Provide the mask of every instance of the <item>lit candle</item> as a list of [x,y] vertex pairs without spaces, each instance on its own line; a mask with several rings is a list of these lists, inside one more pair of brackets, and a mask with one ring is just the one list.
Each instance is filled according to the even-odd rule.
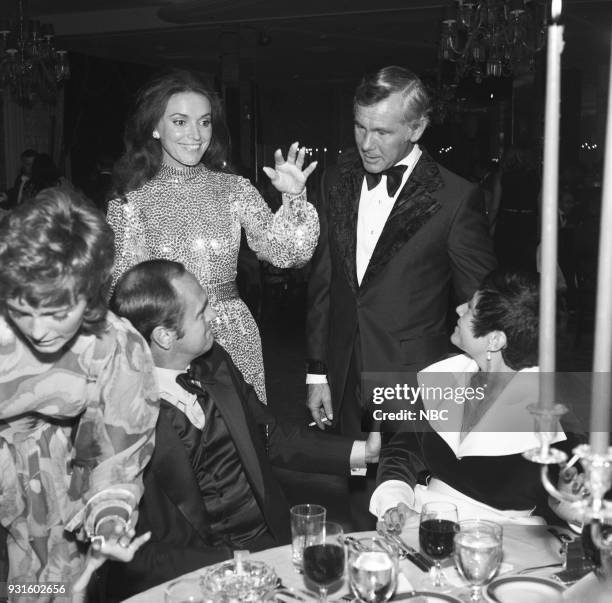
[[544,150],[542,205],[541,272],[540,326],[539,337],[539,363],[541,373],[539,403],[541,410],[552,409],[554,402],[555,341],[556,319],[558,197],[559,128],[560,112],[561,55],[563,47],[563,26],[558,23],[561,13],[561,0],[552,0],[552,22],[548,27]]
[[612,366],[612,238],[610,234],[612,230],[612,63],[609,78],[606,139],[603,178],[602,207],[600,229],[597,299],[596,313],[592,395],[590,433],[590,442],[593,452],[604,455],[607,451],[610,427],[611,381],[610,373]]

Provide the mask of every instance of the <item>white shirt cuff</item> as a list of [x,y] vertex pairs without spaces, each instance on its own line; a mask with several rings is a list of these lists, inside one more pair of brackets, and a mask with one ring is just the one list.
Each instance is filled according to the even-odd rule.
[[380,484],[374,491],[370,500],[369,511],[380,519],[382,519],[386,511],[396,506],[401,502],[405,504],[412,509],[415,502],[415,497],[413,489],[406,483],[400,480],[387,480]]
[[306,384],[324,384],[328,383],[326,375],[322,374],[314,374],[308,373],[306,376]]
[[350,466],[351,470],[350,472],[352,476],[365,476],[367,471],[367,466],[365,458],[366,456],[366,442],[363,440],[355,440],[352,447],[350,457]]

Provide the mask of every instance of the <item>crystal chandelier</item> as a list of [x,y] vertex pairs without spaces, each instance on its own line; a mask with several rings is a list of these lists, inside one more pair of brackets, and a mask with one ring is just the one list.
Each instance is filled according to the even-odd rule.
[[42,24],[38,21],[29,19],[24,8],[24,0],[17,0],[17,20],[0,19],[0,89],[10,92],[13,98],[21,105],[31,106],[38,102],[55,105],[59,88],[70,76],[70,70],[67,51],[55,49],[53,25]]
[[457,84],[463,77],[472,77],[479,83],[486,77],[506,77],[534,69],[535,54],[544,48],[546,33],[546,0],[454,0],[447,10],[446,16],[442,23],[439,51],[439,58],[444,68],[450,66],[452,83]]

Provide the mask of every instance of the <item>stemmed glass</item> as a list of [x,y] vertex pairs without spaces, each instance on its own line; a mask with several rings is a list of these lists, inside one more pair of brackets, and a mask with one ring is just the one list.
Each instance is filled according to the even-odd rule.
[[342,542],[343,530],[339,524],[332,522],[324,522],[323,527],[323,533],[320,543],[309,545],[304,548],[303,557],[303,573],[318,586],[320,602],[327,603],[327,593],[328,587],[343,576],[345,563],[345,554]]
[[459,532],[454,536],[455,546],[455,559],[457,567],[462,576],[470,583],[470,589],[469,598],[463,599],[469,602],[474,603],[482,600],[481,595],[482,586],[490,581],[497,571],[501,563],[503,555],[502,540],[503,534],[502,527],[494,522],[482,520],[466,520],[459,522]]
[[397,586],[398,566],[398,551],[394,546],[382,539],[374,537],[355,540],[349,544],[348,560],[349,584],[352,592],[361,603],[383,603],[391,599]]
[[457,530],[458,512],[455,504],[448,502],[431,502],[423,505],[421,511],[419,529],[420,550],[434,561],[434,566],[422,584],[422,588],[443,592],[451,590],[451,586],[446,579],[441,569],[441,561],[452,555],[454,548],[454,537]]

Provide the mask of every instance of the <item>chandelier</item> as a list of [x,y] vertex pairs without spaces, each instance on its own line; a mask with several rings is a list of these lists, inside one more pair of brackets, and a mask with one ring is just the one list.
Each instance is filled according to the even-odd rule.
[[544,46],[546,37],[546,0],[455,0],[447,9],[446,16],[442,22],[439,55],[443,73],[450,71],[450,78],[453,84],[458,84],[462,78],[472,77],[479,83],[486,77],[508,77],[534,70],[535,56]]
[[24,8],[24,0],[17,0],[17,18],[14,22],[7,19],[0,19],[0,89],[10,92],[15,101],[24,106],[31,106],[39,102],[47,104],[55,104],[60,85],[71,76],[67,52],[55,49],[53,25],[43,24],[39,21],[29,19]]

